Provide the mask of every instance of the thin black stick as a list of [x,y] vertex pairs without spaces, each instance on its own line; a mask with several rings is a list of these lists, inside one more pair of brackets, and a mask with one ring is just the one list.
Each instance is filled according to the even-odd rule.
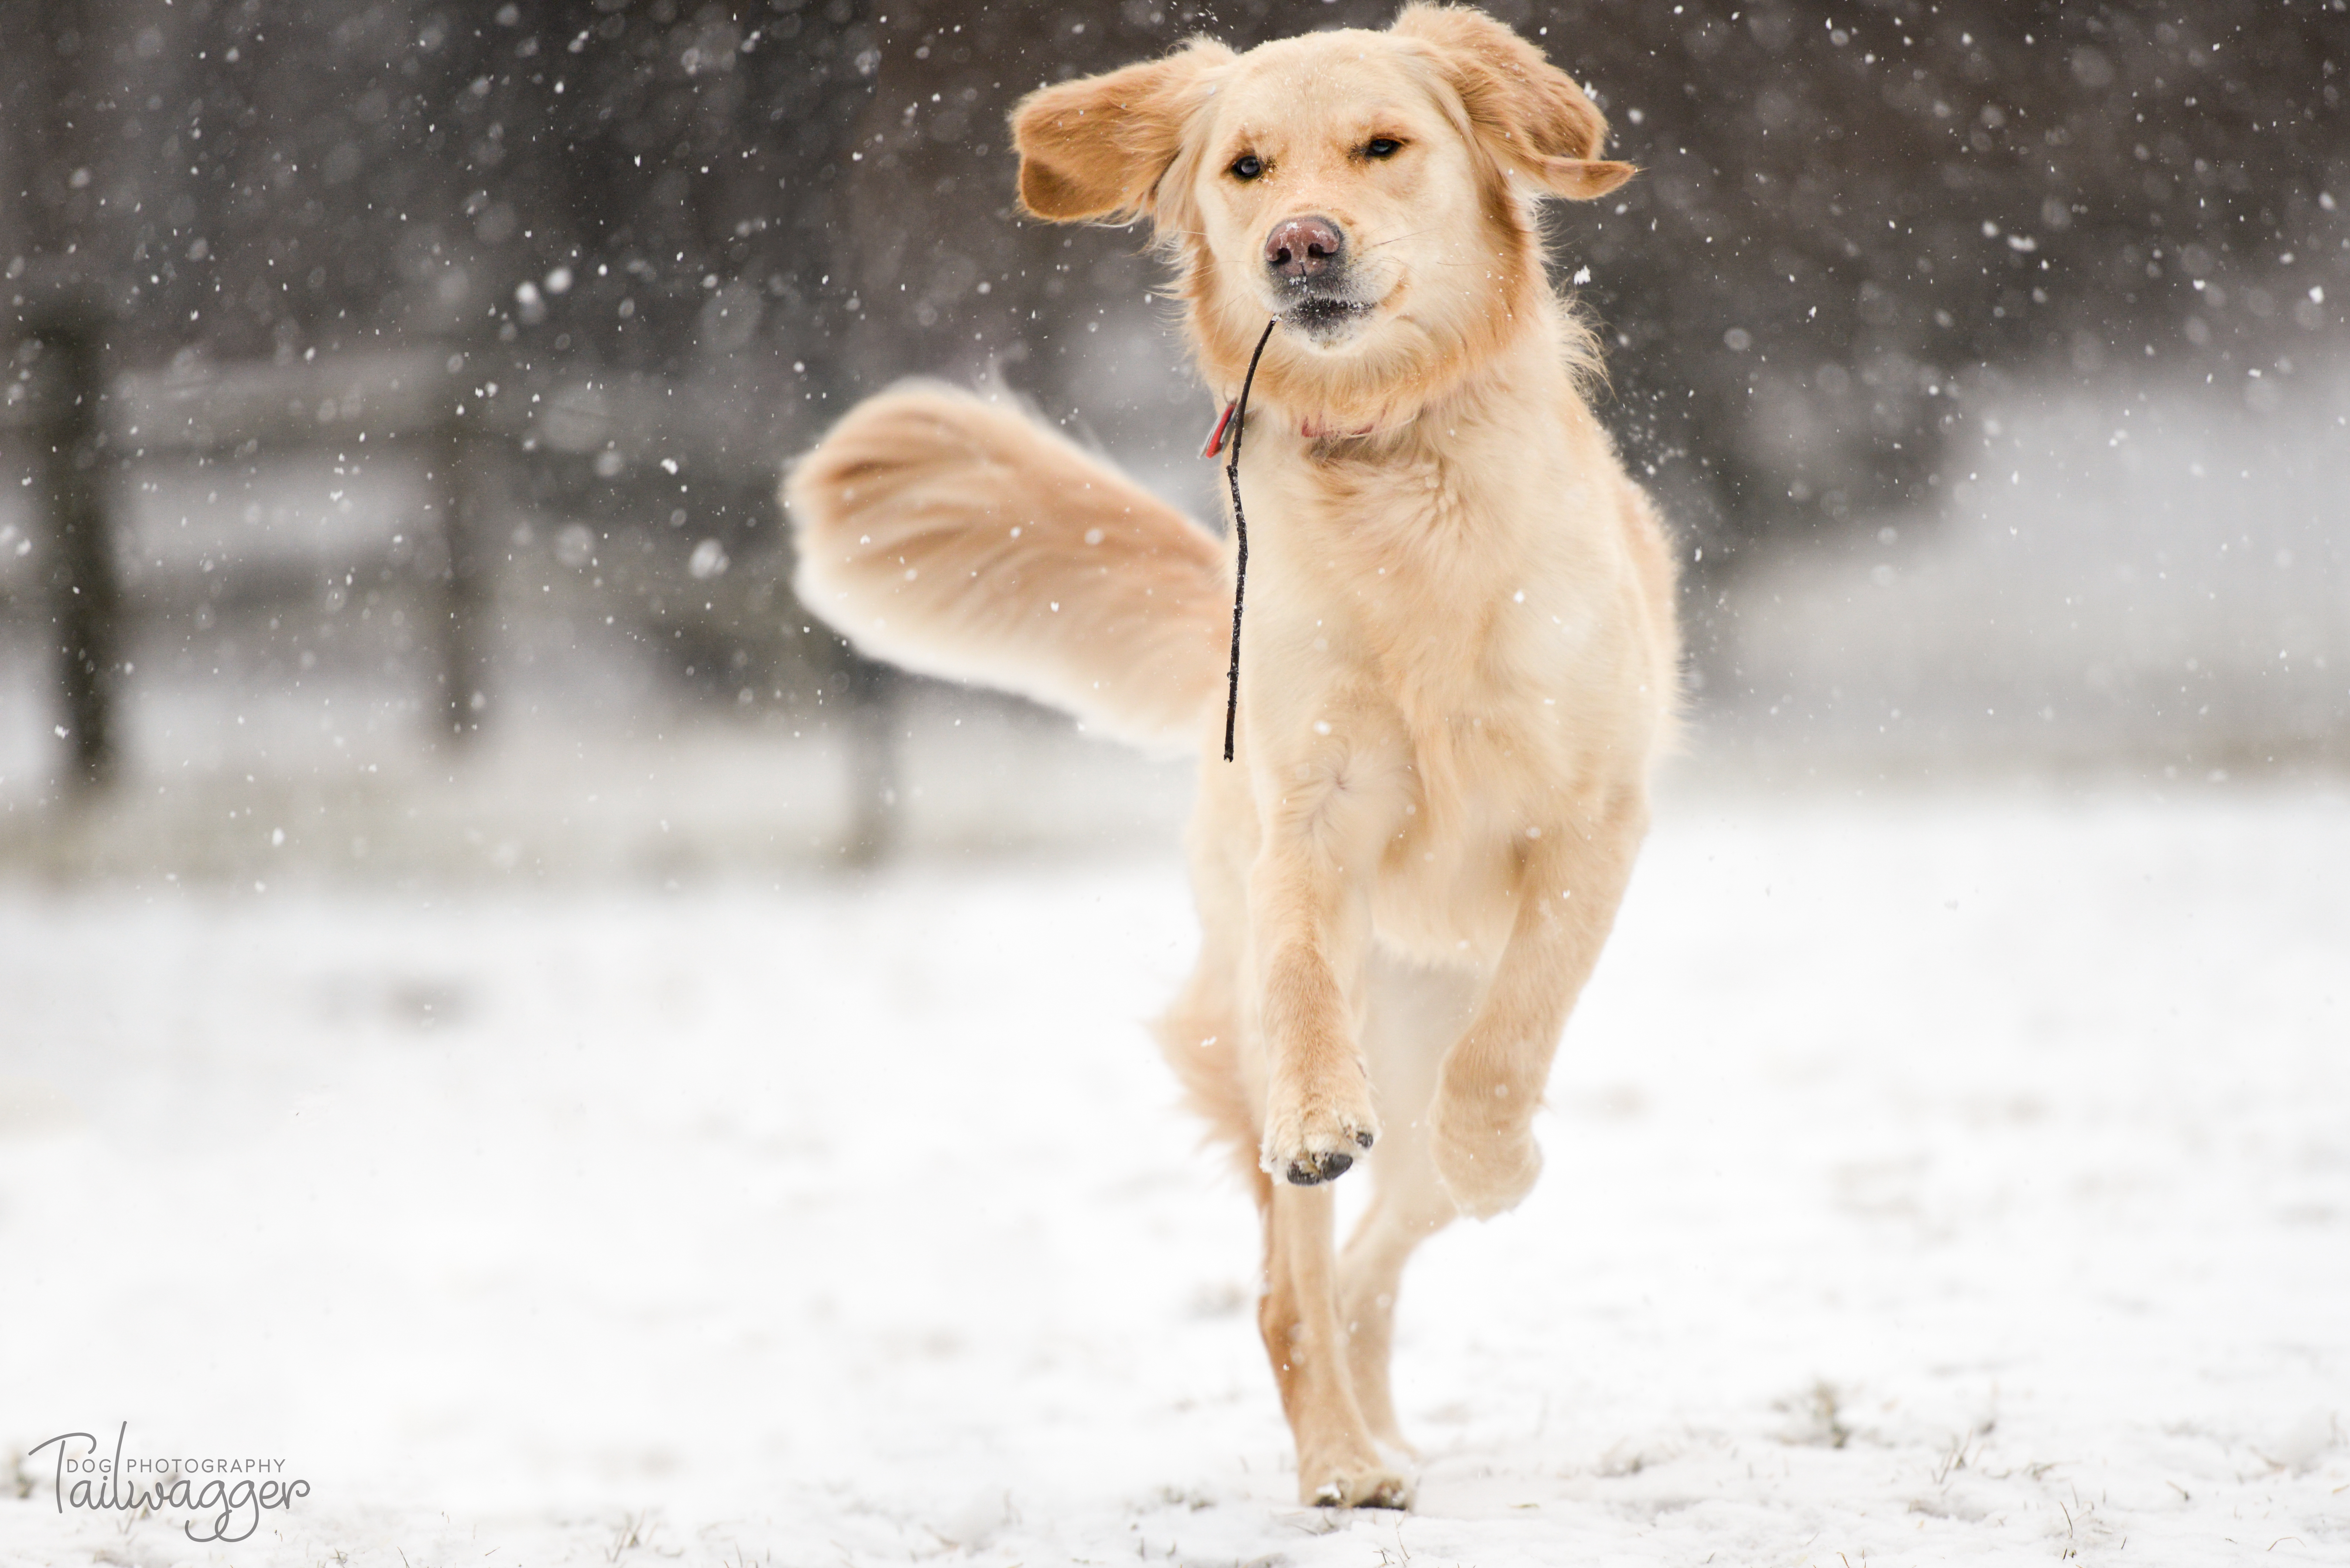
[[1222,760],[1233,761],[1242,629],[1248,553],[1245,520],[1238,481],[1238,472],[1250,390],[1259,361],[1278,318],[1270,319],[1252,356],[1233,414],[1231,431],[1232,446],[1226,470],[1232,503],[1237,546],[1237,566],[1228,684],[1227,719]]

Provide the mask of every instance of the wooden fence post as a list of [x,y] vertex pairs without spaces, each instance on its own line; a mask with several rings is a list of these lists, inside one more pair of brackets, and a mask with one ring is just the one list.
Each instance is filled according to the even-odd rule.
[[77,793],[94,793],[111,780],[118,762],[112,725],[112,700],[118,652],[120,596],[100,465],[105,460],[102,317],[86,302],[66,301],[49,305],[26,319],[27,333],[41,345],[44,391],[38,417],[38,479],[54,552],[47,580],[70,763],[68,784]]
[[462,748],[475,739],[487,706],[486,639],[483,622],[491,607],[491,584],[483,538],[487,485],[486,453],[462,423],[451,422],[439,432],[435,462],[441,540],[446,561],[439,588],[438,645],[444,699],[444,727],[451,743]]
[[844,849],[848,863],[867,867],[886,858],[897,846],[901,825],[899,727],[902,718],[902,683],[896,669],[867,659],[843,645],[844,693],[848,704],[848,724],[851,819]]

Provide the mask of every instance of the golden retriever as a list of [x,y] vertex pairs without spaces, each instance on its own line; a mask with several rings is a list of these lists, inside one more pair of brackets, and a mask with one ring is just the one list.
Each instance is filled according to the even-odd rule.
[[[1035,91],[1014,112],[1022,203],[1043,220],[1151,223],[1176,272],[1200,372],[1227,414],[1269,320],[1239,476],[1255,545],[1238,688],[1237,761],[1222,761],[1235,549],[1029,416],[938,385],[901,385],[853,410],[787,478],[804,602],[877,657],[1059,703],[1111,734],[1202,749],[1190,849],[1203,938],[1197,971],[1159,1026],[1162,1046],[1192,1102],[1243,1155],[1265,1224],[1261,1328],[1296,1444],[1301,1498],[1313,1504],[1409,1506],[1388,1370],[1395,1293],[1411,1250],[1458,1214],[1493,1216],[1523,1198],[1541,1166],[1531,1126],[1564,1025],[1609,930],[1648,818],[1648,775],[1670,729],[1677,681],[1674,573],[1666,534],[1586,404],[1592,340],[1545,280],[1540,200],[1602,196],[1634,172],[1599,156],[1607,127],[1589,98],[1534,47],[1477,10],[1411,4],[1386,32],[1324,31],[1237,53],[1202,37],[1159,59]],[[1331,1180],[1359,1161],[1374,1172],[1373,1200],[1342,1254],[1335,1250]]]

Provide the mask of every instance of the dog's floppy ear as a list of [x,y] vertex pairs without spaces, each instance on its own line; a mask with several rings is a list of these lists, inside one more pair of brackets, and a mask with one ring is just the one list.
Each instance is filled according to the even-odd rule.
[[1638,171],[1631,164],[1598,159],[1607,131],[1604,117],[1574,80],[1547,61],[1539,49],[1479,9],[1414,3],[1401,11],[1390,31],[1429,46],[1446,78],[1459,95],[1474,128],[1502,156],[1553,194],[1572,199],[1595,199],[1617,188]]
[[1059,223],[1099,219],[1130,223],[1154,206],[1162,180],[1181,153],[1186,126],[1212,93],[1214,75],[1233,57],[1228,47],[1202,37],[1160,59],[1038,89],[1023,99],[1012,114],[1013,135],[1021,158],[1019,191],[1022,204],[1031,214]]

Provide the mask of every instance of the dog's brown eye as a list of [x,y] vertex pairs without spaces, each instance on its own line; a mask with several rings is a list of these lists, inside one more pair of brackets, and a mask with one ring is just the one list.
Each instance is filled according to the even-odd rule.
[[1244,181],[1252,181],[1263,174],[1263,165],[1254,153],[1242,155],[1230,168],[1230,172],[1239,179]]
[[1402,143],[1394,139],[1381,137],[1369,140],[1364,150],[1368,157],[1376,159],[1387,159],[1400,150]]

